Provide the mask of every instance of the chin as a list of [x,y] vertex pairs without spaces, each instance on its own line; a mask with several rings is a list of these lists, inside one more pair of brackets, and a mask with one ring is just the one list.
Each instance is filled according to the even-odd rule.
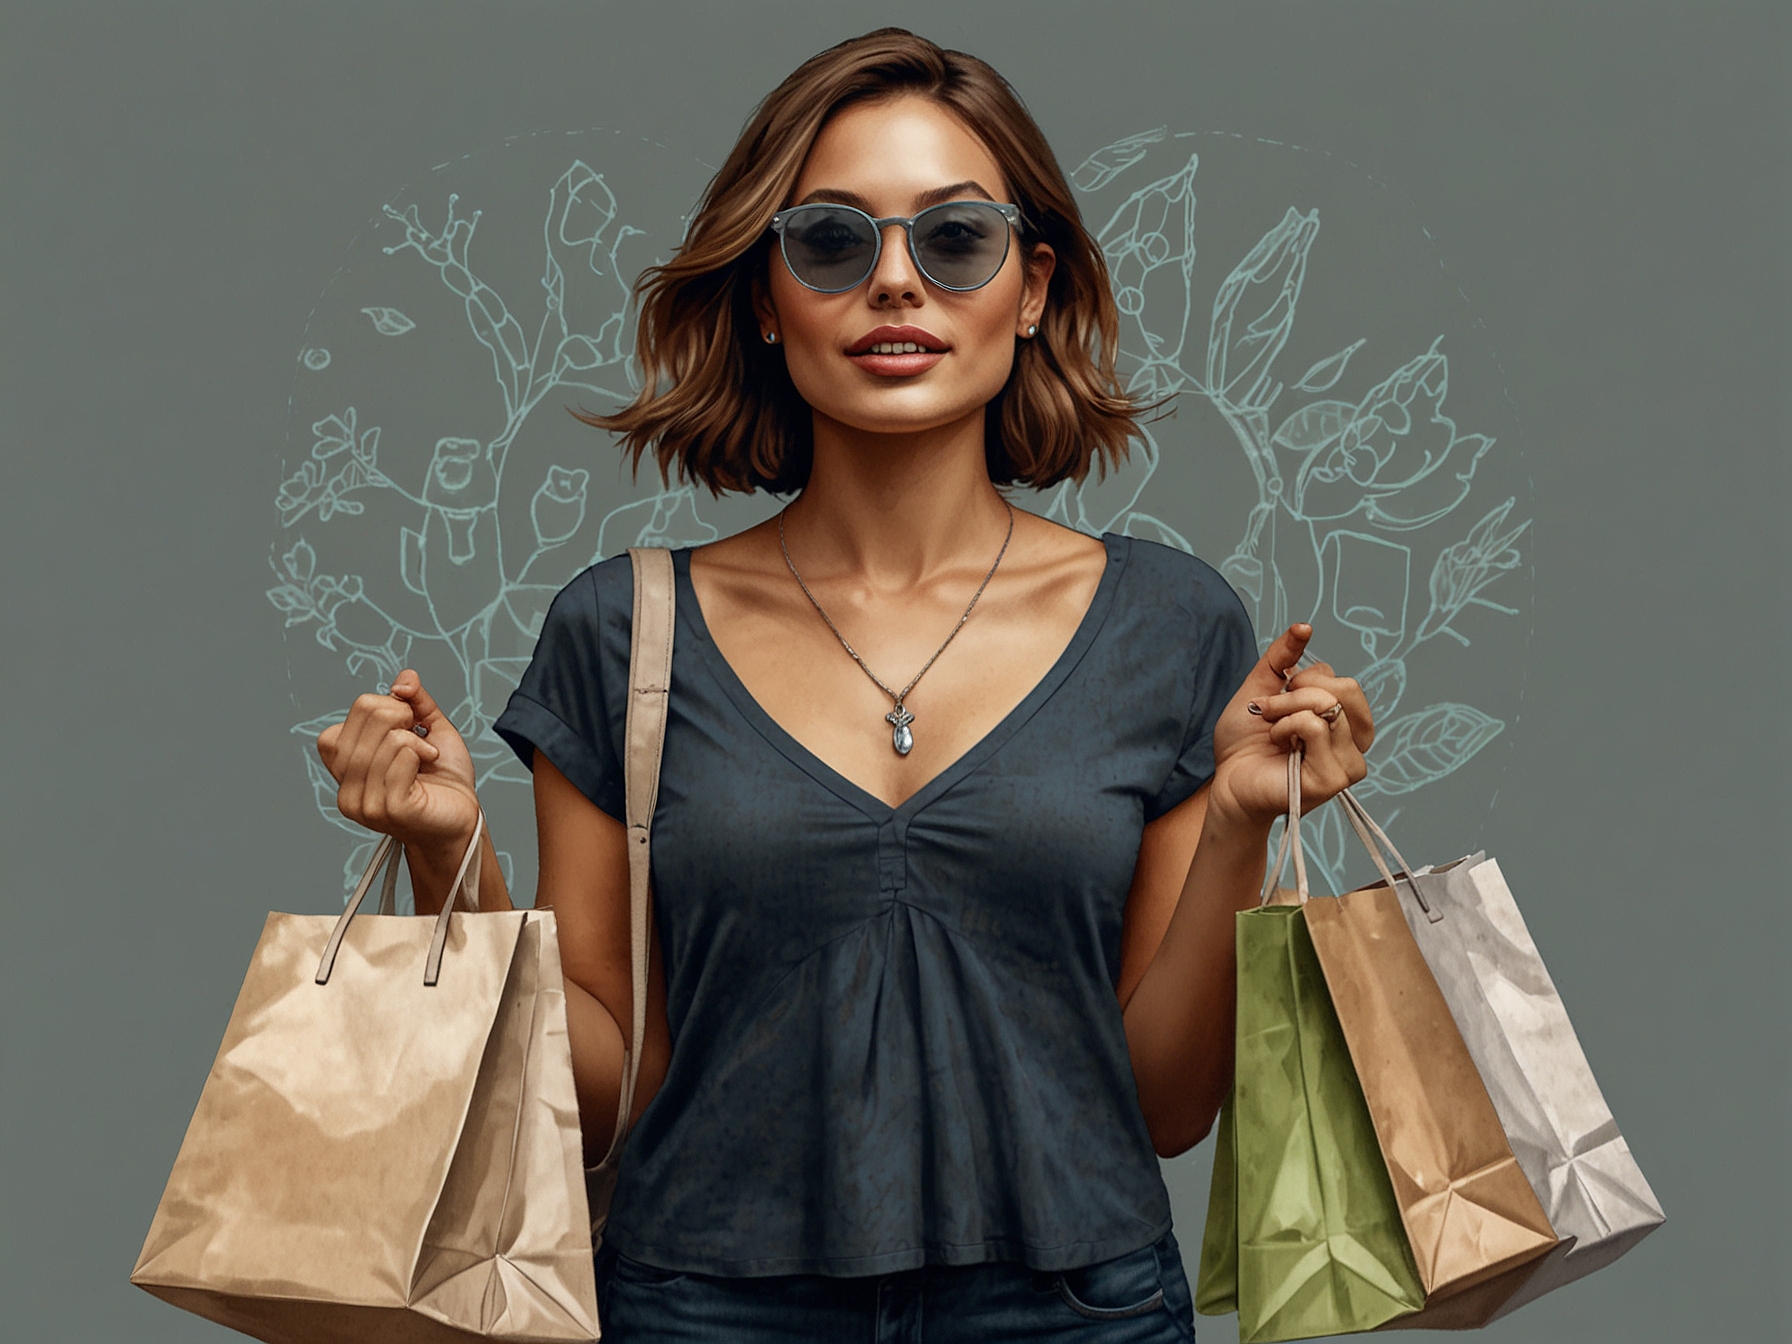
[[823,413],[845,427],[862,433],[887,435],[924,433],[948,428],[975,414],[981,414],[983,405],[943,407],[933,406],[922,407],[885,404],[869,405],[860,404]]
[[948,428],[983,413],[986,406],[1001,390],[999,386],[985,394],[981,389],[957,395],[945,394],[943,389],[912,385],[870,389],[860,395],[837,399],[805,399],[823,415],[851,429],[866,433],[891,434],[916,433]]

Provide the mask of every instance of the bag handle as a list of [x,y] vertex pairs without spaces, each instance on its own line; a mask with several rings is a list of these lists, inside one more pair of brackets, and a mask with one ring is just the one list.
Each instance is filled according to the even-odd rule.
[[[1397,892],[1402,881],[1430,923],[1440,922],[1445,916],[1427,901],[1413,876],[1413,870],[1388,836],[1348,788],[1336,796],[1346,815],[1388,887]],[[1259,903],[1266,906],[1275,895],[1291,852],[1296,876],[1296,891],[1300,904],[1311,899],[1300,833],[1301,794],[1299,773],[1301,753],[1298,743],[1288,756],[1289,788],[1288,819],[1273,862],[1269,865]],[[1387,860],[1389,856],[1393,862],[1392,870]]]
[[[354,891],[332,931],[321,958],[315,981],[319,986],[327,984],[342,940],[372,883],[376,871],[384,863],[385,870],[378,910],[379,914],[389,914],[394,910],[398,863],[404,847],[390,834],[381,837]],[[437,984],[451,916],[460,898],[467,899],[469,909],[477,909],[477,892],[480,875],[480,845],[484,824],[483,809],[476,806],[476,826],[438,917],[425,965],[424,984],[431,987]]]
[[625,732],[625,806],[630,880],[631,1024],[619,1095],[618,1114],[611,1144],[599,1166],[608,1165],[619,1153],[629,1126],[645,1034],[648,987],[651,916],[650,843],[668,711],[676,597],[672,553],[663,547],[629,547],[634,581],[629,684]]
[[1301,799],[1300,768],[1303,754],[1301,746],[1297,741],[1287,756],[1288,782],[1288,805],[1287,820],[1275,858],[1267,872],[1259,904],[1267,906],[1277,890],[1291,850],[1296,878],[1296,891],[1301,905],[1310,899],[1310,891],[1300,834]]
[[1385,857],[1392,857],[1394,867],[1405,881],[1408,890],[1430,923],[1442,922],[1444,915],[1442,911],[1434,909],[1426,900],[1414,877],[1413,870],[1400,853],[1383,828],[1379,826],[1359,799],[1347,788],[1338,796],[1348,819],[1381,875],[1391,890],[1399,891],[1399,884]]
[[[1398,891],[1398,883],[1383,855],[1391,857],[1415,900],[1430,922],[1440,922],[1445,916],[1430,906],[1414,879],[1413,872],[1384,830],[1377,824],[1359,799],[1347,787],[1337,796],[1346,815],[1377,869],[1391,890]],[[1299,791],[1297,769],[1292,769],[1290,786],[1290,830],[1294,831],[1294,849],[1299,897],[1304,904],[1309,895],[1304,876],[1298,831],[1294,819],[1298,813]],[[1260,904],[1267,904],[1280,877],[1288,844],[1288,833],[1286,829],[1271,874],[1267,878]],[[1318,661],[1309,649],[1297,662],[1296,667],[1311,667]],[[1290,761],[1292,766],[1299,756],[1298,742]]]

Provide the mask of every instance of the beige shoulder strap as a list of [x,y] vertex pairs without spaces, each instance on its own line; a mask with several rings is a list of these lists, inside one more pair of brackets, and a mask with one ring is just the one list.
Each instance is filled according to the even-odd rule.
[[674,569],[670,550],[656,548],[629,548],[634,580],[629,689],[625,733],[625,815],[629,848],[632,1012],[614,1136],[603,1166],[616,1160],[626,1135],[633,1104],[645,1031],[651,914],[650,835],[657,794],[669,695],[675,611]]

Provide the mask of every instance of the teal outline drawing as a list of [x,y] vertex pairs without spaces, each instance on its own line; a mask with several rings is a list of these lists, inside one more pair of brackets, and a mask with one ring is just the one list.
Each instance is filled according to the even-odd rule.
[[[1439,636],[1468,644],[1454,622],[1470,607],[1517,615],[1489,592],[1524,561],[1519,546],[1530,521],[1512,518],[1516,497],[1470,505],[1477,470],[1496,440],[1459,429],[1446,410],[1451,371],[1443,335],[1405,357],[1355,400],[1331,395],[1370,339],[1349,332],[1333,353],[1293,376],[1281,364],[1320,235],[1320,210],[1288,206],[1209,295],[1194,292],[1198,153],[1189,152],[1176,171],[1139,185],[1097,226],[1121,312],[1120,366],[1130,388],[1151,400],[1175,393],[1210,403],[1248,464],[1257,492],[1219,569],[1247,606],[1264,642],[1295,619],[1350,631],[1362,650],[1356,666],[1337,648],[1322,652],[1366,688],[1380,731],[1359,796],[1397,798],[1431,786],[1460,769],[1506,728],[1503,721],[1462,702],[1408,703],[1410,655]],[[615,402],[631,396],[632,293],[616,251],[634,235],[603,175],[576,158],[547,190],[542,216],[541,294],[516,305],[479,277],[471,253],[482,212],[463,213],[453,192],[432,224],[417,204],[383,210],[404,236],[382,250],[395,264],[430,268],[464,306],[464,334],[487,351],[503,427],[489,439],[441,437],[421,479],[396,480],[379,466],[380,425],[362,425],[352,404],[312,422],[309,453],[279,487],[269,600],[291,629],[304,626],[382,693],[424,640],[449,649],[462,676],[460,686],[431,685],[472,749],[480,786],[526,784],[529,773],[490,730],[529,658],[492,652],[495,623],[510,621],[532,642],[549,597],[588,564],[632,545],[688,546],[716,539],[690,486],[654,487],[603,515],[594,554],[566,548],[585,524],[591,473],[583,466],[552,465],[532,487],[529,534],[506,537],[498,516],[510,443],[549,392],[577,391]],[[1150,429],[1122,470],[1043,491],[1036,511],[1089,534],[1113,531],[1193,550],[1185,538],[1142,506],[1161,454]],[[392,492],[412,514],[393,541],[397,572],[383,577],[424,600],[428,623],[395,618],[365,575],[320,573],[305,528],[354,526],[371,492]],[[1159,146],[1198,136],[1156,128],[1097,149],[1071,175],[1085,195],[1120,183]],[[345,888],[357,877],[374,843],[334,808],[335,785],[309,744],[341,710],[295,724],[320,813],[360,841],[344,865]],[[497,583],[469,615],[438,612],[431,576],[460,570],[480,554]],[[1308,856],[1321,881],[1338,890],[1346,847],[1336,808],[1323,811]],[[382,338],[414,341],[425,335],[402,310],[374,301],[360,310]],[[1284,580],[1292,565],[1317,578],[1317,594],[1302,603]],[[302,347],[298,362],[313,373],[330,365],[329,351]],[[1437,550],[1427,573],[1414,572],[1419,539]]]
[[[1351,630],[1362,647],[1361,665],[1348,666],[1347,650],[1326,649],[1327,660],[1363,684],[1379,727],[1368,778],[1354,790],[1363,799],[1409,795],[1461,769],[1506,728],[1504,722],[1469,704],[1446,701],[1406,708],[1409,658],[1439,635],[1469,645],[1453,622],[1471,606],[1517,616],[1487,591],[1524,562],[1518,545],[1531,520],[1512,520],[1516,496],[1482,508],[1464,533],[1455,515],[1468,503],[1477,468],[1496,442],[1486,434],[1461,432],[1446,411],[1450,369],[1441,334],[1352,401],[1329,396],[1368,339],[1359,335],[1288,382],[1277,362],[1291,334],[1320,227],[1320,212],[1290,206],[1231,270],[1206,306],[1193,287],[1198,153],[1191,151],[1177,170],[1133,190],[1098,229],[1122,315],[1121,362],[1133,390],[1153,400],[1172,393],[1203,398],[1218,412],[1250,469],[1258,496],[1220,570],[1248,607],[1263,648],[1294,619]],[[1111,530],[1192,549],[1182,535],[1137,505],[1160,459],[1149,434],[1146,451],[1115,480],[1057,486],[1046,515],[1087,532]],[[1071,175],[1078,190],[1099,191],[1145,159],[1152,145],[1198,138],[1161,127],[1122,139],[1091,154]],[[1334,891],[1341,890],[1347,843],[1339,809],[1327,808],[1303,831],[1310,866]],[[1310,605],[1295,606],[1283,577],[1300,552],[1320,583]],[[1413,565],[1420,534],[1461,536],[1441,547],[1417,595]]]

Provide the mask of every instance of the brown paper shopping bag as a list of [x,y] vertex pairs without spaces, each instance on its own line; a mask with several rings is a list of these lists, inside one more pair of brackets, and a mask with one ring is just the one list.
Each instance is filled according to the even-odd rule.
[[[1302,911],[1371,1117],[1427,1300],[1424,1310],[1389,1322],[1386,1328],[1471,1328],[1486,1324],[1519,1289],[1558,1240],[1510,1146],[1493,1103],[1392,891],[1381,885],[1330,898],[1307,898],[1302,874]],[[1289,822],[1298,856],[1298,827]]]
[[[589,1341],[598,1337],[592,1252],[557,939],[552,911],[469,912],[450,899],[439,918],[355,915],[379,867],[387,864],[382,908],[388,910],[401,847],[385,836],[341,917],[270,914],[131,1280],[160,1298],[273,1344],[354,1344],[374,1340],[420,1344],[488,1338],[516,1341]],[[476,891],[482,817],[451,892]]]
[[1520,1287],[1557,1239],[1505,1136],[1492,1103],[1391,893],[1377,888],[1309,900],[1302,909],[1365,1096],[1426,1294],[1426,1310],[1393,1323],[1396,1328],[1466,1328],[1484,1325]]

